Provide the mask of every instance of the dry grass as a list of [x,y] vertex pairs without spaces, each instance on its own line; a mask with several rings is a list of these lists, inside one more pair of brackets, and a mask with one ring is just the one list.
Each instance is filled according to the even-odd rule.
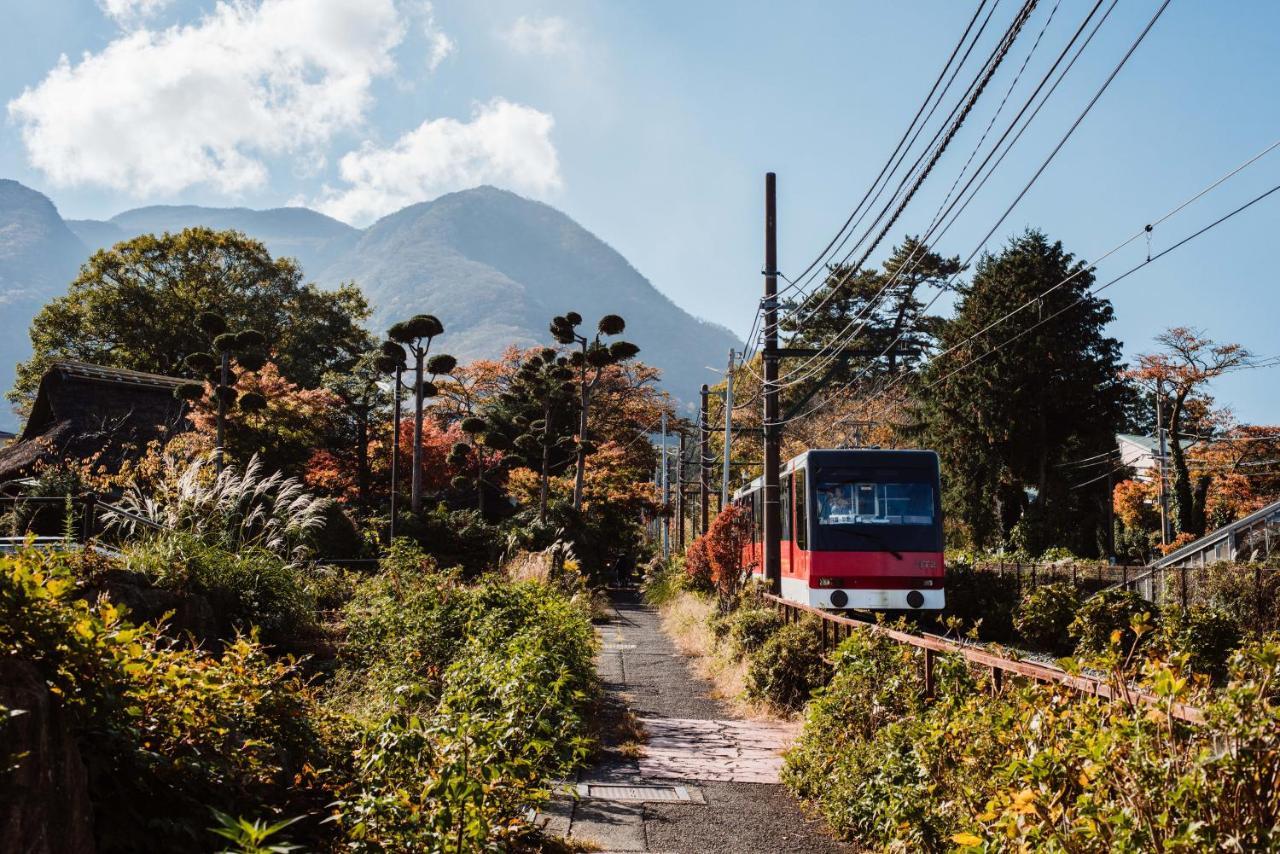
[[663,629],[681,653],[689,657],[696,673],[714,684],[713,697],[728,704],[736,716],[747,718],[774,720],[788,719],[764,704],[747,699],[745,690],[748,661],[733,654],[726,643],[717,644],[709,623],[716,607],[714,601],[683,590],[660,608]]

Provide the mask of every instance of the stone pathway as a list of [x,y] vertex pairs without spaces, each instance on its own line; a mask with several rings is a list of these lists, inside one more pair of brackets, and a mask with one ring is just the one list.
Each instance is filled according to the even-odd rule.
[[551,833],[600,846],[603,851],[694,853],[840,852],[852,850],[831,839],[820,823],[808,821],[778,782],[782,750],[796,736],[799,726],[731,719],[724,707],[710,697],[711,685],[693,674],[687,661],[660,630],[658,614],[626,593],[615,596],[613,619],[598,627],[602,643],[598,667],[607,690],[633,711],[647,735],[640,757],[633,760],[614,753],[580,775],[574,797],[563,797],[549,805],[544,815]]

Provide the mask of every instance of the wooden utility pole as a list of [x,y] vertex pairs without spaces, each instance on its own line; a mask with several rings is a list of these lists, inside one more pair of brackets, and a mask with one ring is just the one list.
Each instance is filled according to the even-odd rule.
[[729,501],[729,491],[731,479],[732,436],[733,395],[735,356],[734,350],[730,348],[726,378],[726,387],[724,395],[724,425],[722,481],[718,511],[722,511]]
[[1159,490],[1161,529],[1161,545],[1167,545],[1170,539],[1170,519],[1166,463],[1167,455],[1165,430],[1163,426],[1162,405],[1163,386],[1161,381],[1157,380],[1156,391],[1156,405],[1157,433],[1159,460]]
[[771,172],[766,174],[765,189],[765,226],[763,356],[763,433],[764,455],[763,496],[764,577],[774,595],[781,594],[781,519],[780,508],[781,426],[778,415],[778,387],[777,266],[776,192],[776,174]]
[[683,553],[685,546],[685,487],[683,469],[683,463],[686,450],[686,437],[683,428],[678,435],[678,453],[676,459],[675,475],[676,489],[676,522],[677,526],[676,541],[678,552]]
[[667,418],[664,410],[661,417],[661,439],[662,443],[661,454],[661,488],[662,526],[661,532],[663,556],[664,561],[669,560],[670,550],[670,518],[667,511],[669,504],[667,444]]
[[391,481],[389,542],[395,542],[397,521],[398,463],[400,444],[401,396],[403,364],[397,364],[394,372],[393,401],[393,423],[392,452],[390,469]]
[[710,426],[708,422],[708,412],[709,387],[704,383],[701,387],[700,416],[700,448],[699,483],[700,519],[699,534],[706,534],[709,524],[709,489],[710,465],[709,446]]

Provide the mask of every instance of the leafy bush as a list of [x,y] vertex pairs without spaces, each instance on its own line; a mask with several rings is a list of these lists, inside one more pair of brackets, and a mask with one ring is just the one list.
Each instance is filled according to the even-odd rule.
[[1071,638],[1068,631],[1080,607],[1080,597],[1076,586],[1067,580],[1040,585],[1023,598],[1014,620],[1015,629],[1023,639],[1037,648],[1060,654],[1068,654],[1071,649]]
[[1186,610],[1174,607],[1164,609],[1161,616],[1162,623],[1159,641],[1166,654],[1186,656],[1186,667],[1195,672],[1206,674],[1215,679],[1224,678],[1231,652],[1239,646],[1243,638],[1243,631],[1240,625],[1227,614],[1215,609],[1196,607]]
[[650,604],[660,606],[674,599],[688,584],[685,561],[682,557],[665,562],[658,559],[653,561],[651,567],[647,570],[642,583],[642,593],[645,601]]
[[1078,652],[1085,654],[1098,654],[1108,650],[1113,633],[1129,631],[1135,620],[1142,618],[1144,614],[1149,618],[1154,616],[1155,607],[1132,591],[1117,589],[1107,589],[1089,599],[1081,606],[1076,617],[1069,627],[1070,636],[1076,640]]
[[120,609],[105,601],[90,604],[79,598],[76,582],[62,555],[26,552],[0,558],[0,657],[35,666],[71,715],[71,727],[88,771],[88,792],[94,807],[94,831],[101,851],[206,850],[210,806],[232,813],[259,812],[265,807],[294,814],[320,811],[332,798],[312,768],[340,769],[350,751],[343,747],[342,728],[320,711],[313,692],[290,659],[271,660],[255,641],[242,637],[227,646],[218,658],[196,649],[170,648],[152,630],[129,625]]
[[776,609],[765,607],[743,607],[734,612],[728,620],[728,633],[736,653],[740,655],[757,652],[782,626],[783,622]]
[[721,510],[712,522],[705,537],[707,557],[710,563],[712,584],[719,597],[722,610],[728,611],[737,604],[737,599],[746,584],[752,567],[744,562],[744,550],[750,541],[749,517],[744,508],[731,504]]
[[[491,584],[474,591],[453,587],[439,577],[421,576],[405,602],[412,618],[381,634],[384,642],[398,635],[420,670],[439,672],[431,690],[439,702],[424,703],[420,680],[394,692],[400,708],[372,728],[356,751],[355,760],[362,773],[358,786],[338,803],[341,824],[355,850],[500,851],[529,828],[521,818],[527,806],[545,796],[550,778],[563,775],[589,753],[587,713],[596,693],[593,665],[594,635],[585,611],[543,587],[521,582],[505,590]],[[444,612],[433,618],[427,613],[433,605]]]
[[833,680],[810,705],[803,733],[784,763],[783,782],[813,806],[839,835],[862,846],[907,851],[965,850],[1135,851],[1274,850],[1278,843],[1276,817],[1280,812],[1280,707],[1275,701],[1280,677],[1280,639],[1250,644],[1233,655],[1228,685],[1204,704],[1205,726],[1187,726],[1163,714],[1163,703],[1196,701],[1193,684],[1179,668],[1153,658],[1114,676],[1117,682],[1136,681],[1161,700],[1157,707],[1085,697],[1059,686],[1037,685],[1006,689],[1000,698],[985,696],[963,662],[946,655],[936,661],[938,697],[927,704],[920,695],[919,650],[860,632],[839,647]]
[[1209,607],[1219,611],[1253,634],[1280,631],[1280,572],[1261,570],[1256,565],[1221,562],[1204,568],[1198,575],[1200,590]]
[[[30,552],[0,559],[0,658],[33,666],[70,713],[88,772],[98,851],[212,851],[211,808],[222,837],[273,851],[281,821],[305,815],[287,828],[289,837],[314,850],[403,851],[501,851],[526,842],[528,809],[546,795],[550,780],[566,777],[591,748],[587,721],[598,695],[593,665],[594,636],[585,607],[551,586],[500,580],[467,588],[410,547],[397,543],[382,574],[361,584],[353,603],[355,644],[333,684],[385,691],[388,705],[365,716],[343,714],[344,695],[322,698],[290,658],[272,659],[255,640],[241,636],[214,657],[200,650],[169,647],[151,630],[130,626],[110,601],[86,602],[65,555]],[[400,683],[365,678],[370,670],[404,677]]]
[[747,694],[753,698],[767,701],[780,709],[799,710],[807,702],[812,692],[824,685],[830,677],[831,667],[823,656],[814,622],[808,620],[784,626],[770,636],[751,659],[747,674]]
[[184,594],[205,596],[210,600],[224,637],[258,628],[266,638],[278,640],[289,639],[314,621],[315,599],[308,593],[301,571],[274,553],[255,546],[245,546],[234,552],[210,545],[194,534],[176,532],[155,535],[141,540],[125,549],[124,560],[127,568],[145,575],[158,587]]
[[686,550],[684,563],[687,583],[688,588],[696,592],[712,592],[715,588],[711,561],[706,534],[692,540]]

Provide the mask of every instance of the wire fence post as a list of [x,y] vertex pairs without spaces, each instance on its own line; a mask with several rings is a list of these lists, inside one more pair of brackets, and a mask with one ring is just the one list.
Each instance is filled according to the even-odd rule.
[[1180,592],[1181,606],[1185,612],[1188,607],[1188,568],[1185,564],[1180,567]]
[[924,672],[925,694],[926,698],[933,699],[935,694],[935,676],[934,671],[936,654],[934,650],[929,648],[924,648]]

